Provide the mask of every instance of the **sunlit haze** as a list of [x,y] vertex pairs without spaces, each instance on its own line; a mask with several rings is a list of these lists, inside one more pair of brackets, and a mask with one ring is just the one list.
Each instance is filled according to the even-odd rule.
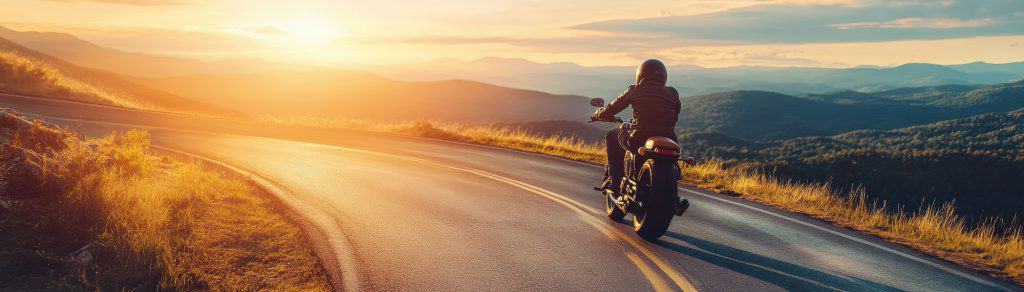
[[845,67],[863,65],[895,65],[910,62],[948,64],[978,61],[999,62],[1020,61],[1024,55],[1024,6],[1017,1],[876,1],[870,0],[824,1],[788,0],[766,1],[504,1],[270,1],[118,0],[22,1],[2,0],[0,25],[19,30],[66,32],[106,47],[155,54],[206,59],[262,58],[278,62],[323,65],[354,63],[405,63],[447,58],[470,60],[488,56],[522,58],[542,62],[574,62],[586,65],[625,65],[653,55],[674,64],[689,64],[713,67],[745,65]]
[[1024,15],[1023,0],[0,0],[0,291],[604,291],[1024,291]]

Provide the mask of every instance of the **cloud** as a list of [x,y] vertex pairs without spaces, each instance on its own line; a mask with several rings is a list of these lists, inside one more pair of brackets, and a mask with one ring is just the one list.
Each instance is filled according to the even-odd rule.
[[752,6],[705,14],[610,20],[573,25],[570,29],[610,33],[660,35],[666,38],[681,38],[736,43],[784,44],[944,39],[984,36],[1024,35],[1024,15],[1024,8],[1018,0],[995,0],[989,1],[903,1],[896,2],[878,1],[861,2],[856,5],[831,4],[827,5],[781,4]]
[[288,32],[277,27],[273,26],[266,26],[262,27],[249,29],[247,31],[258,34],[267,35],[283,35],[288,33]]
[[122,27],[120,28],[89,32],[81,32],[80,36],[89,41],[107,46],[130,51],[172,55],[191,54],[199,55],[238,52],[243,52],[265,47],[265,42],[255,38],[229,31],[205,30],[186,30],[140,27]]
[[859,23],[831,25],[829,27],[841,30],[868,29],[952,29],[975,28],[996,25],[996,19],[988,18],[966,20],[947,18],[900,18],[895,20],[890,20],[890,22],[876,23]]
[[344,44],[355,45],[399,45],[404,44],[454,46],[500,44],[532,49],[538,51],[566,53],[566,52],[583,53],[616,53],[626,51],[652,50],[703,45],[719,45],[720,43],[712,41],[677,38],[667,39],[658,35],[606,34],[580,35],[561,37],[526,37],[504,36],[402,36],[380,37],[351,37],[341,40]]
[[124,5],[145,6],[163,6],[178,5],[189,4],[189,2],[182,0],[46,0],[53,2],[79,3],[84,2],[92,2],[110,4],[120,4]]

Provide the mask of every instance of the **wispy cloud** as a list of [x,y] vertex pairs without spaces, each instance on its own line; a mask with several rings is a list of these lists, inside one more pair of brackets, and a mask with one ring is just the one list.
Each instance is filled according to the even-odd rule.
[[266,26],[255,28],[248,29],[247,31],[257,34],[266,35],[281,35],[289,33],[275,26],[270,25]]
[[266,47],[266,43],[258,39],[230,31],[210,30],[192,30],[137,27],[122,27],[114,29],[108,29],[91,33],[82,31],[81,36],[85,39],[107,46],[131,51],[170,55],[193,54],[197,55],[210,54],[223,54],[243,52]]
[[138,6],[161,6],[178,5],[189,4],[190,2],[183,0],[46,0],[53,2],[64,2],[69,3],[90,2],[101,3],[114,4],[131,5]]
[[495,36],[470,37],[464,36],[412,36],[390,37],[351,37],[341,41],[346,44],[361,45],[391,45],[406,44],[429,45],[466,45],[489,44],[502,44],[555,52],[620,52],[625,50],[648,49],[659,49],[686,46],[716,44],[712,42],[699,40],[669,39],[654,35],[604,34],[598,35],[584,35],[561,37],[529,37]]
[[997,21],[990,18],[969,20],[965,20],[942,18],[938,19],[918,18],[904,18],[895,20],[882,22],[863,22],[834,24],[829,26],[840,30],[864,28],[885,28],[908,29],[941,29],[964,28],[970,28],[994,25]]
[[782,4],[753,6],[700,15],[670,16],[635,19],[622,19],[587,23],[569,27],[576,30],[639,34],[659,34],[667,38],[680,38],[749,43],[819,43],[940,39],[1004,35],[1024,35],[1024,15],[1024,7],[1019,0],[994,0],[988,1],[903,1],[896,2],[875,1],[844,5],[800,5]]

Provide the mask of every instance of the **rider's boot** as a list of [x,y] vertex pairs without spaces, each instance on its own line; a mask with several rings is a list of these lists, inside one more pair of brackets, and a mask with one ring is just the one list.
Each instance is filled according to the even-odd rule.
[[688,199],[684,198],[680,198],[678,202],[677,203],[675,210],[675,216],[679,216],[683,215],[688,208],[689,207],[689,203]]

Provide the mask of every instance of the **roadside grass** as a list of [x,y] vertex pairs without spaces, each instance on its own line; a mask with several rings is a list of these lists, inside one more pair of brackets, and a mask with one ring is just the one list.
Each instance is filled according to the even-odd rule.
[[47,62],[22,54],[12,49],[0,49],[0,92],[34,96],[58,96],[68,100],[108,105],[112,105],[138,109],[157,110],[158,108],[126,96],[121,93],[97,87],[87,82],[65,74]]
[[299,126],[308,126],[328,128],[349,129],[378,132],[394,133],[418,137],[487,145],[550,155],[599,164],[604,163],[605,157],[603,145],[588,143],[576,137],[539,135],[521,128],[490,125],[471,125],[433,121],[403,122],[388,122],[384,123],[372,121],[353,119],[337,119],[326,117],[305,116],[293,117],[275,117],[263,116],[258,118],[261,122],[276,124]]
[[[1019,226],[999,232],[994,223],[971,226],[967,225],[965,219],[955,214],[953,204],[925,206],[914,211],[886,208],[885,203],[868,202],[866,193],[861,189],[840,193],[827,184],[810,184],[789,182],[755,169],[741,166],[727,168],[721,159],[710,158],[688,167],[684,165],[681,182],[823,219],[838,225],[881,237],[968,267],[1009,279],[1024,287],[1024,233]],[[365,121],[307,117],[282,119],[264,118],[266,122],[284,124],[388,132],[413,136],[486,145],[544,154],[602,165],[605,160],[603,145],[585,142],[573,137],[545,136],[518,129],[488,125],[463,125],[439,122],[406,122],[384,123]]]
[[785,181],[748,168],[740,167],[726,168],[721,159],[710,159],[692,167],[683,168],[683,181],[699,187],[737,195],[743,198],[820,218],[838,225],[875,235],[951,261],[972,268],[986,271],[998,276],[1008,278],[1020,285],[1024,285],[1024,232],[1018,227],[998,233],[996,225],[991,223],[973,227],[969,227],[963,218],[954,213],[954,205],[950,204],[925,206],[914,212],[888,210],[883,203],[868,202],[866,193],[861,189],[856,189],[844,194],[836,192],[827,184],[804,184]]
[[327,278],[299,229],[276,203],[256,187],[243,180],[207,170],[195,162],[183,162],[150,152],[148,132],[135,130],[98,139],[80,140],[72,133],[29,120],[8,111],[0,111],[0,229],[0,290],[330,290]]

